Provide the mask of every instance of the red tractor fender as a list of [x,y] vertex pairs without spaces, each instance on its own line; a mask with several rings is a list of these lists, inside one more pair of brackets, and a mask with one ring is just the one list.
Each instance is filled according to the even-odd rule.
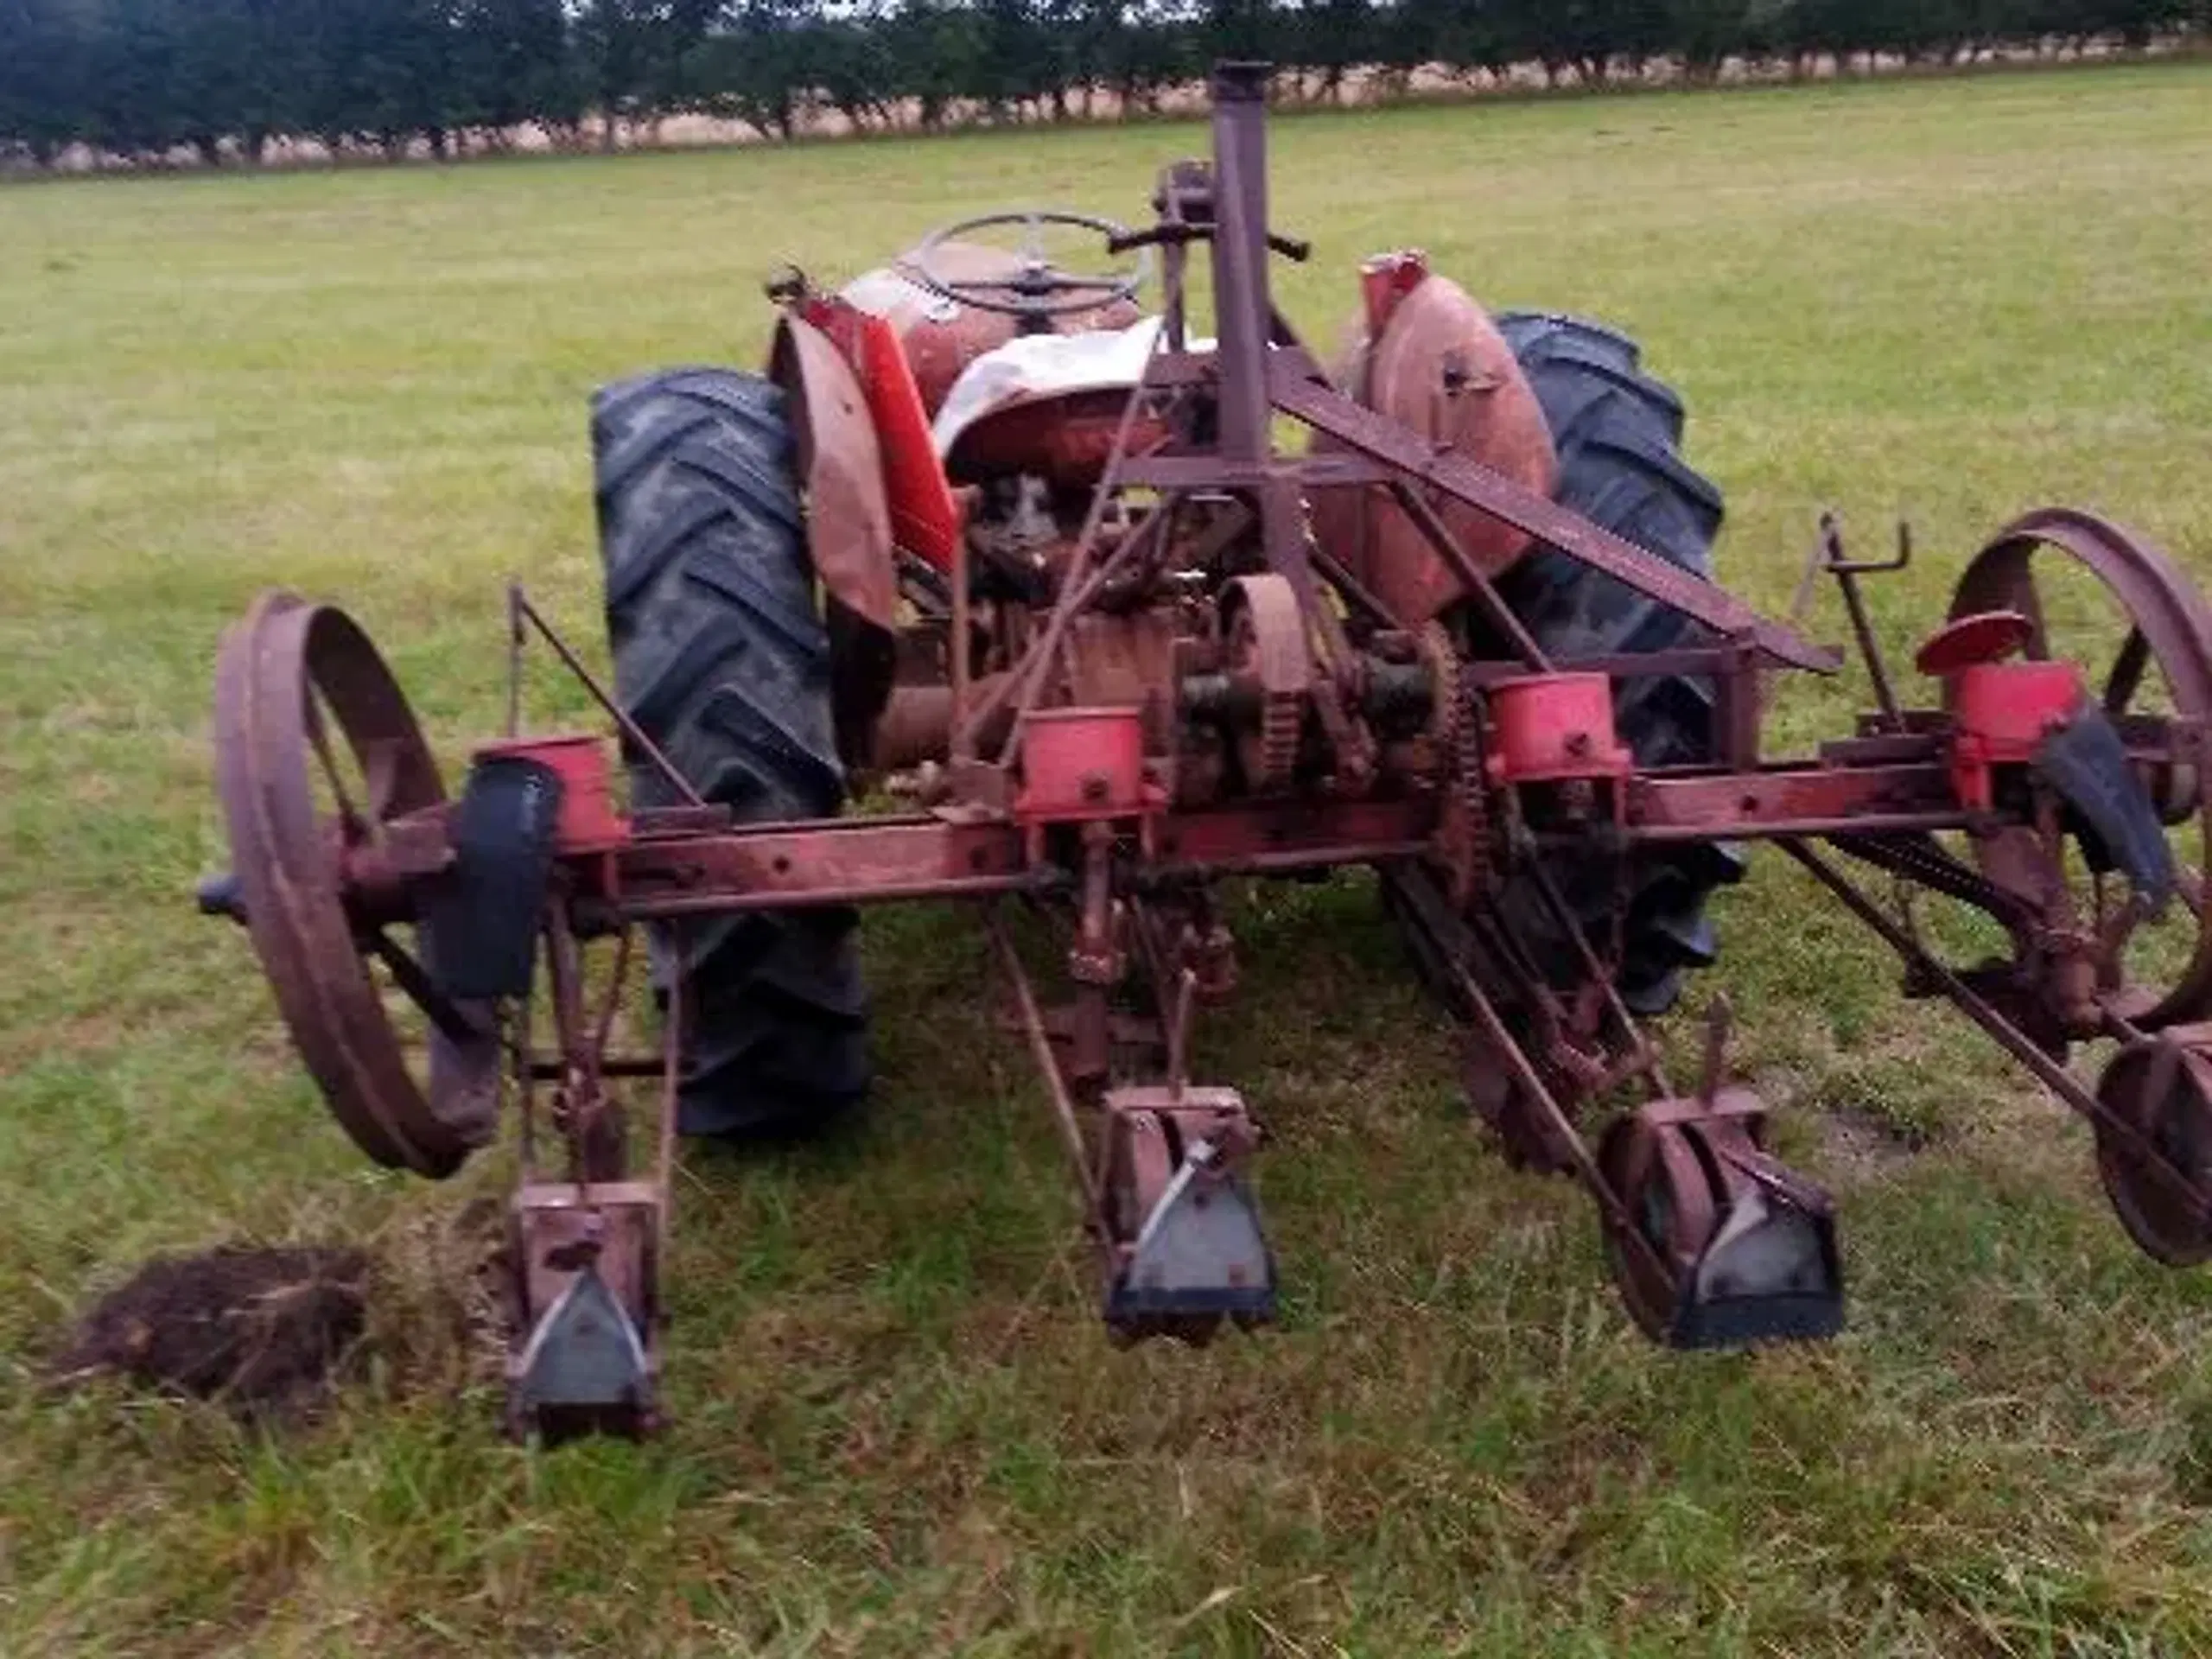
[[899,337],[888,320],[857,311],[862,388],[874,419],[882,454],[883,475],[895,542],[944,573],[950,573],[963,519],[935,446],[931,423]]
[[787,395],[798,443],[798,461],[806,493],[810,550],[816,574],[830,595],[852,613],[887,633],[895,631],[897,588],[893,531],[876,425],[855,370],[826,334],[793,312],[786,311],[779,320],[770,353],[769,376]]
[[785,315],[791,322],[809,329],[832,347],[849,370],[871,430],[882,500],[893,543],[949,573],[963,519],[933,441],[929,416],[899,334],[891,322],[833,296],[808,295]]
[[[1557,462],[1543,412],[1506,342],[1484,310],[1455,283],[1431,273],[1421,253],[1401,252],[1371,258],[1362,266],[1363,315],[1355,323],[1351,353],[1337,376],[1343,389],[1377,412],[1546,496],[1554,489]],[[1381,486],[1341,486],[1313,491],[1311,508],[1316,534],[1405,626],[1417,627],[1466,595],[1465,585]],[[1481,569],[1493,575],[1517,560],[1531,544],[1528,535],[1452,499],[1439,499],[1439,513]],[[1317,432],[1316,450],[1339,447]]]

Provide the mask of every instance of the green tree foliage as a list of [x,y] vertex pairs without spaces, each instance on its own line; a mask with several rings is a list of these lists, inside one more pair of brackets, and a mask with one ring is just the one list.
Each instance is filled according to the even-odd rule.
[[769,138],[793,137],[823,111],[856,129],[971,119],[1015,122],[1150,110],[1217,56],[1272,60],[1285,93],[1333,102],[1357,80],[1402,91],[1423,68],[1468,79],[1535,63],[1554,80],[1600,85],[1662,60],[1700,79],[1737,57],[1962,62],[1995,46],[2066,49],[2098,38],[2138,46],[2171,31],[2212,27],[2212,0],[0,0],[0,155],[44,164],[71,143],[136,160],[189,153],[211,164],[259,159],[276,138],[312,136],[341,153],[497,146],[526,124],[571,138],[595,117],[607,143],[679,111],[741,119]]
[[90,35],[87,20],[71,16],[62,0],[0,0],[0,147],[11,144],[42,163],[60,147],[80,134],[89,90],[87,77]]

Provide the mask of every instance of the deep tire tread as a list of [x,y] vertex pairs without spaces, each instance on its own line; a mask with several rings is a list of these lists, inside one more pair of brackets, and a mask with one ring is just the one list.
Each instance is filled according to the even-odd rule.
[[[1546,415],[1560,462],[1554,499],[1690,573],[1711,575],[1711,548],[1726,516],[1722,493],[1681,455],[1684,408],[1675,391],[1643,371],[1637,344],[1615,329],[1562,314],[1522,312],[1497,318]],[[1711,965],[1715,948],[1704,908],[1713,887],[1738,877],[1742,861],[1731,849],[1698,846],[1642,855],[1633,874],[1619,988],[1638,1014],[1661,1014],[1679,996],[1683,971]],[[1540,548],[1505,574],[1500,589],[1546,651],[1562,658],[1665,651],[1688,639],[1688,620],[1561,554]],[[1621,682],[1617,688],[1618,732],[1644,766],[1689,763],[1709,757],[1713,743],[1711,687],[1699,681],[1670,677]],[[1579,973],[1572,947],[1541,905],[1509,892],[1505,899],[1539,956],[1569,982]],[[1553,871],[1570,900],[1594,927],[1608,915],[1613,883],[1609,870],[1568,868]]]
[[[831,723],[829,635],[819,619],[796,480],[794,445],[781,391],[756,375],[688,366],[604,387],[592,401],[595,484],[617,701],[709,799],[728,805],[738,823],[757,824],[835,816],[846,795]],[[657,978],[679,954],[688,969],[696,1001],[679,1090],[680,1126],[686,1134],[788,1134],[810,1130],[868,1088],[867,997],[859,975],[854,912],[829,909],[700,918],[654,933]],[[647,760],[630,755],[632,795],[641,806],[673,804],[676,792]]]
[[625,613],[640,591],[663,574],[671,562],[683,554],[696,534],[718,519],[732,516],[728,502],[702,493],[672,512],[623,564],[617,578],[610,575],[606,588],[606,602],[611,613]]
[[679,720],[690,692],[707,677],[721,675],[745,651],[750,634],[739,622],[727,616],[713,616],[682,639],[674,651],[664,657],[651,679],[637,690],[626,711],[658,744],[661,734]]
[[696,556],[686,564],[684,578],[745,611],[762,627],[771,632],[791,651],[807,660],[827,660],[828,633],[813,617],[796,617],[734,561]]

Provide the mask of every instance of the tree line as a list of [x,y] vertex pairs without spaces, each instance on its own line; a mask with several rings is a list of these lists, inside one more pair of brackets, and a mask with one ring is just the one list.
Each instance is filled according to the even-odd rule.
[[0,0],[0,157],[42,165],[74,149],[140,162],[192,153],[210,164],[262,161],[276,144],[310,139],[331,155],[499,149],[533,126],[557,146],[602,143],[679,113],[734,119],[768,138],[790,138],[832,113],[844,128],[938,127],[955,121],[1057,119],[1154,110],[1221,55],[1272,60],[1289,95],[1320,99],[1403,94],[1424,72],[1472,83],[1533,65],[1546,83],[1641,79],[1656,64],[1696,79],[1741,59],[1801,68],[1823,60],[1961,62],[1994,48],[2062,54],[2095,43],[2137,46],[2212,26],[2212,0]]

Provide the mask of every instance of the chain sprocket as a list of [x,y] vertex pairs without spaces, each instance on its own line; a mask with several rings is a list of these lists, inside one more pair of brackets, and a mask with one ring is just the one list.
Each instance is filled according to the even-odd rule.
[[1257,679],[1262,696],[1258,729],[1238,738],[1238,753],[1249,787],[1256,794],[1274,794],[1288,789],[1295,772],[1306,709],[1314,682],[1314,670],[1302,613],[1291,582],[1278,574],[1266,573],[1239,577],[1229,583],[1224,595],[1225,639],[1233,671]]
[[1471,678],[1462,674],[1456,641],[1440,621],[1432,620],[1421,632],[1421,650],[1432,671],[1433,687],[1429,736],[1442,769],[1446,791],[1437,830],[1438,851],[1446,875],[1446,894],[1453,910],[1464,912],[1475,897],[1490,890],[1491,828],[1481,739],[1482,725],[1478,690]]

